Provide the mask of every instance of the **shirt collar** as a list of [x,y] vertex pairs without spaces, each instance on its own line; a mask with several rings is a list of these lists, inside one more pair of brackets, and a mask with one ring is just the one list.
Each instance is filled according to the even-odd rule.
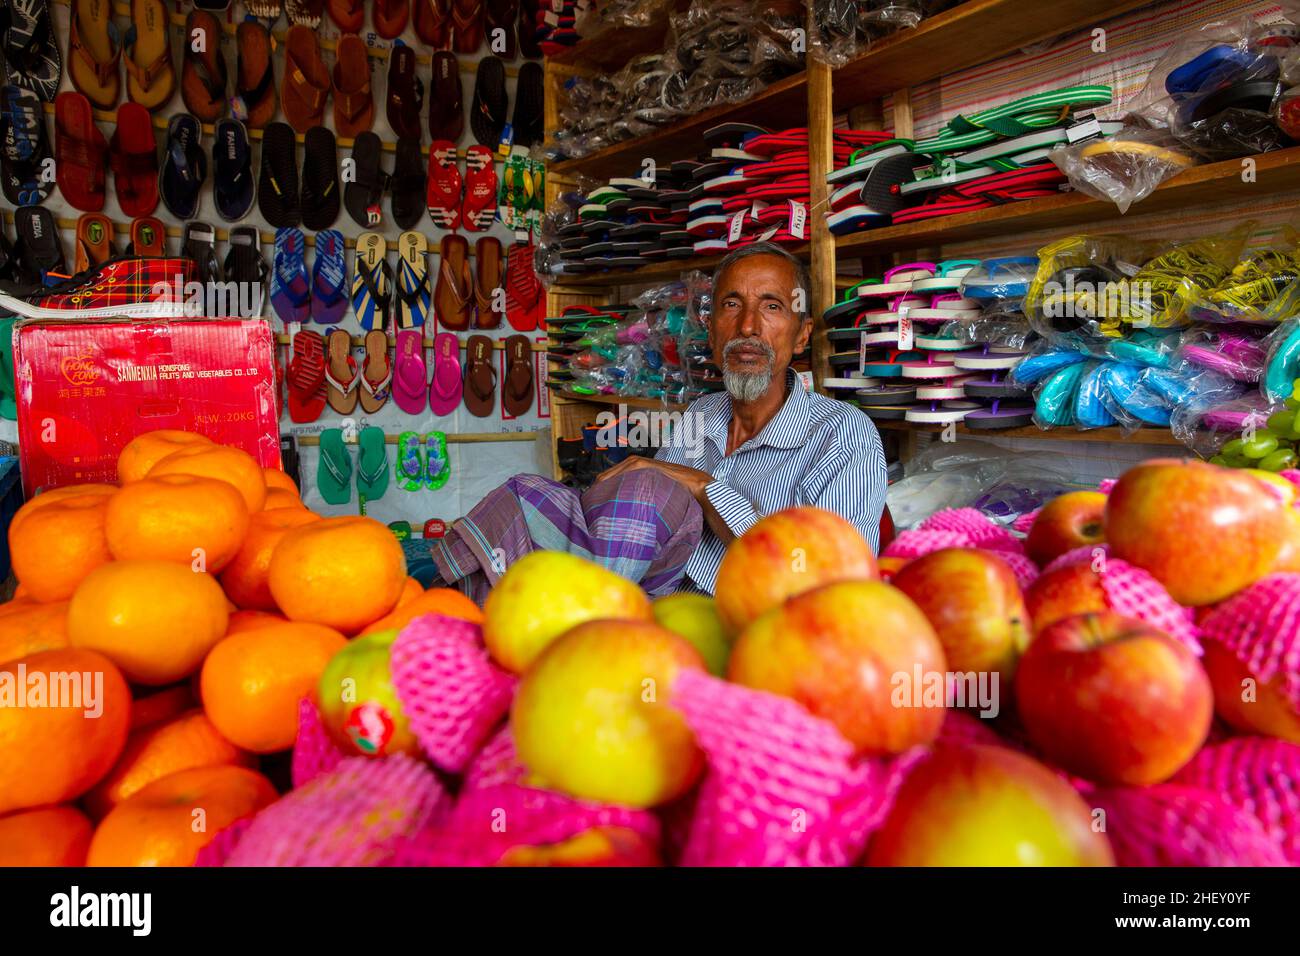
[[[781,448],[796,448],[806,443],[810,428],[811,414],[809,397],[797,375],[792,369],[786,369],[787,398],[778,412],[747,444],[751,449],[766,446]],[[726,454],[728,429],[732,416],[732,402],[729,394],[722,392],[722,400],[707,422],[706,433],[714,442],[722,454]]]

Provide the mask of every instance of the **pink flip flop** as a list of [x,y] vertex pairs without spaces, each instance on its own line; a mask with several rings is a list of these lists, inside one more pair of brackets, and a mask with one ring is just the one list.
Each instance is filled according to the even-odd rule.
[[429,390],[429,405],[434,414],[442,416],[452,414],[460,404],[462,397],[462,374],[459,353],[459,341],[455,335],[450,333],[439,333],[434,340],[435,357],[433,378]]
[[426,368],[423,349],[423,334],[419,329],[397,331],[395,369],[392,387],[392,395],[397,406],[409,414],[416,415],[424,410],[426,390]]

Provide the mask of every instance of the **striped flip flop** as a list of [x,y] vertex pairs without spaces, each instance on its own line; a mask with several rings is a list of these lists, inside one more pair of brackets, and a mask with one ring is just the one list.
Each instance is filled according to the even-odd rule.
[[313,240],[315,253],[312,270],[311,299],[311,316],[319,324],[333,324],[339,322],[346,310],[348,302],[346,274],[345,241],[341,232],[332,229],[318,232]]
[[384,236],[368,232],[360,235],[357,240],[354,261],[354,276],[351,293],[353,310],[358,322],[364,330],[386,329],[391,298],[392,271],[386,260],[387,246]]
[[305,240],[302,230],[297,227],[289,227],[276,230],[274,261],[271,279],[271,303],[276,313],[285,324],[306,322],[311,315],[312,306],[310,284],[304,258]]
[[1074,109],[1109,105],[1113,98],[1112,88],[1104,85],[1080,85],[1034,94],[966,117],[959,115],[953,118],[939,135],[929,139],[917,141],[914,151],[922,153],[945,153],[979,146],[998,139],[1020,136],[1032,131],[1058,125],[1066,120]]
[[421,232],[408,231],[401,235],[398,242],[400,259],[397,283],[397,297],[398,301],[397,324],[399,329],[410,329],[422,327],[431,310],[431,292],[427,264],[428,248],[427,239]]

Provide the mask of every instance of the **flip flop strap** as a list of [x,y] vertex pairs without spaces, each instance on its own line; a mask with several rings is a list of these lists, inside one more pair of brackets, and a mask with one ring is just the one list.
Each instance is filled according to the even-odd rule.
[[424,296],[429,294],[428,279],[427,272],[417,275],[404,258],[402,264],[402,277],[403,281],[398,284],[398,299],[413,309],[417,304],[421,304]]
[[170,47],[165,47],[161,54],[151,63],[143,67],[136,63],[134,57],[134,50],[138,37],[137,28],[133,25],[128,31],[125,39],[124,46],[128,54],[124,61],[128,74],[134,78],[143,90],[148,91],[152,88],[154,82],[171,65],[171,56]]
[[343,472],[329,455],[322,451],[320,458],[321,462],[334,480],[339,484],[345,486],[350,483],[350,473]]
[[392,363],[389,361],[386,373],[380,381],[373,383],[365,376],[361,376],[360,381],[361,386],[375,398],[380,399],[387,396],[393,377]]
[[[274,76],[273,61],[269,56],[266,67],[256,85],[252,89],[237,88],[238,96],[243,99],[246,105],[250,107],[261,101],[272,86]],[[240,61],[243,59],[241,50]],[[243,73],[242,69],[238,72]]]
[[365,456],[363,447],[361,455],[359,454],[357,462],[357,473],[358,477],[362,482],[372,485],[376,483],[387,471],[387,462],[386,455],[380,457],[378,464],[378,468],[373,470],[367,470],[364,466]]
[[289,78],[298,88],[301,94],[304,88],[310,91],[310,96],[303,94],[308,100],[309,107],[314,112],[322,107],[329,93],[328,88],[322,89],[309,80],[307,73],[301,67],[296,56],[286,53],[286,66],[291,72]]
[[343,107],[341,111],[344,119],[350,122],[356,121],[373,103],[370,84],[367,80],[362,89],[355,91],[336,91],[335,96],[336,105]]
[[[24,73],[36,74],[39,66],[46,62],[47,58],[38,51],[52,40],[52,20],[47,10],[47,16],[43,18],[35,17],[35,26],[26,43],[17,49],[17,56],[12,58],[22,65]],[[10,58],[7,54],[6,59]]]
[[470,303],[470,294],[463,290],[458,278],[453,276],[450,264],[446,259],[440,257],[440,271],[447,282],[452,295],[458,306],[458,310],[463,311]]
[[106,86],[117,77],[117,69],[121,54],[120,40],[116,24],[110,19],[108,23],[108,35],[112,52],[108,61],[97,61],[91,54],[89,48],[82,39],[78,16],[73,16],[70,25],[70,46],[74,53],[93,73],[100,84]]
[[364,263],[360,265],[359,272],[364,284],[380,310],[386,310],[391,302],[393,282],[391,268],[385,259],[379,265],[382,272],[388,280],[388,290],[381,294],[378,290],[375,274],[376,270]]
[[363,376],[358,373],[355,359],[349,353],[348,360],[348,367],[354,373],[352,378],[347,384],[340,382],[335,376],[328,362],[324,371],[325,381],[331,386],[345,395],[350,394],[358,385]]
[[218,46],[214,59],[220,78],[219,83],[209,68],[205,55],[199,54],[192,55],[192,61],[196,72],[212,100],[219,102],[225,100],[225,93],[228,80],[228,68],[224,54]]

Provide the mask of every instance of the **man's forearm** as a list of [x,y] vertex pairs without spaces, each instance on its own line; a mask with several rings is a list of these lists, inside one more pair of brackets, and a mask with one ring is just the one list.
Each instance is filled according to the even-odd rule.
[[724,545],[729,545],[737,537],[708,498],[702,489],[697,497],[702,509],[705,521],[712,532]]

